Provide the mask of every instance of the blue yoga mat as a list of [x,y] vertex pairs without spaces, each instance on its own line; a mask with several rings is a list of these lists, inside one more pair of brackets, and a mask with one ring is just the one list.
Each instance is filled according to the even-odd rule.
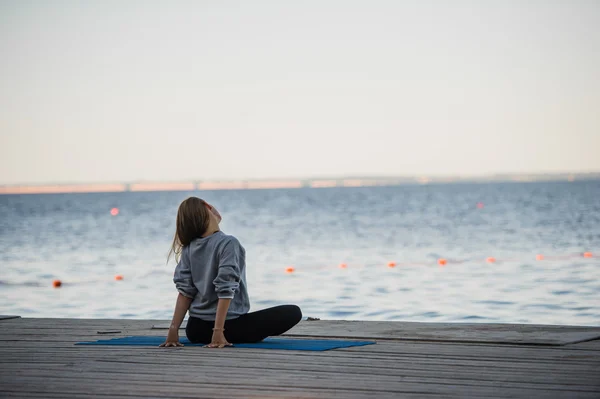
[[[281,338],[268,338],[263,341],[258,343],[254,343],[234,344],[234,347],[239,348],[274,349],[312,351],[323,351],[332,349],[375,344],[375,342],[369,341],[320,340],[287,339]],[[75,344],[77,345],[102,345],[143,346],[158,346],[165,341],[165,336],[128,336],[130,337],[117,338],[87,342],[81,342]],[[194,344],[185,338],[183,338],[179,341],[186,346],[204,346],[204,344]]]

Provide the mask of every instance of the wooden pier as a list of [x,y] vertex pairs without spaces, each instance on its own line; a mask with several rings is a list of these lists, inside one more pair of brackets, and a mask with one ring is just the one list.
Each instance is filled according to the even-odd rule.
[[0,318],[0,398],[334,398],[600,398],[600,327],[543,326],[498,324],[453,324],[386,322],[304,321],[286,335],[291,338],[371,339],[378,344],[319,352],[231,348],[211,349],[200,347],[169,348],[121,346],[74,346],[76,342],[137,335],[165,335],[164,320],[121,320]]

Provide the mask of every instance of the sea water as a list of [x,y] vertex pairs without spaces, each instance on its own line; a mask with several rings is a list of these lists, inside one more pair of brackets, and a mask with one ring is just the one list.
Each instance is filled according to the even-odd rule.
[[[575,182],[410,185],[390,187],[207,191],[197,192],[143,192],[78,194],[0,195],[0,313],[31,317],[126,318],[170,319],[177,293],[172,282],[174,263],[165,261],[174,234],[176,210],[180,202],[188,196],[200,196],[216,206],[223,216],[222,231],[236,236],[246,249],[248,286],[253,310],[290,302],[301,306],[304,315],[326,319],[427,321],[434,322],[499,322],[553,324],[600,325],[600,181]],[[54,279],[62,282],[60,289],[52,286]]]

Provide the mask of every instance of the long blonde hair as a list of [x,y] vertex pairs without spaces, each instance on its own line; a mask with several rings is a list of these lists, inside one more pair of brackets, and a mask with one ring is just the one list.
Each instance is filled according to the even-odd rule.
[[180,255],[183,248],[191,243],[194,239],[202,237],[206,232],[209,226],[210,219],[209,215],[208,204],[203,200],[197,197],[189,197],[181,203],[178,209],[176,220],[176,230],[170,250],[167,259],[167,264],[172,255],[175,255],[176,261],[179,261]]

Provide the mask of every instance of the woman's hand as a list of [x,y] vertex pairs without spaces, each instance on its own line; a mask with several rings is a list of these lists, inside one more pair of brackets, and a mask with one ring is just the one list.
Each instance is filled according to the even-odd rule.
[[178,329],[170,328],[165,342],[159,345],[161,347],[181,347],[185,346],[183,344],[179,342],[179,338]]
[[214,329],[210,345],[209,343],[206,347],[211,348],[222,348],[232,346],[234,346],[226,340],[223,330],[215,330]]
[[172,321],[168,331],[168,335],[165,342],[158,346],[163,347],[181,347],[184,345],[179,342],[179,328],[188,310],[193,299],[185,296],[179,293],[177,299],[174,313]]

